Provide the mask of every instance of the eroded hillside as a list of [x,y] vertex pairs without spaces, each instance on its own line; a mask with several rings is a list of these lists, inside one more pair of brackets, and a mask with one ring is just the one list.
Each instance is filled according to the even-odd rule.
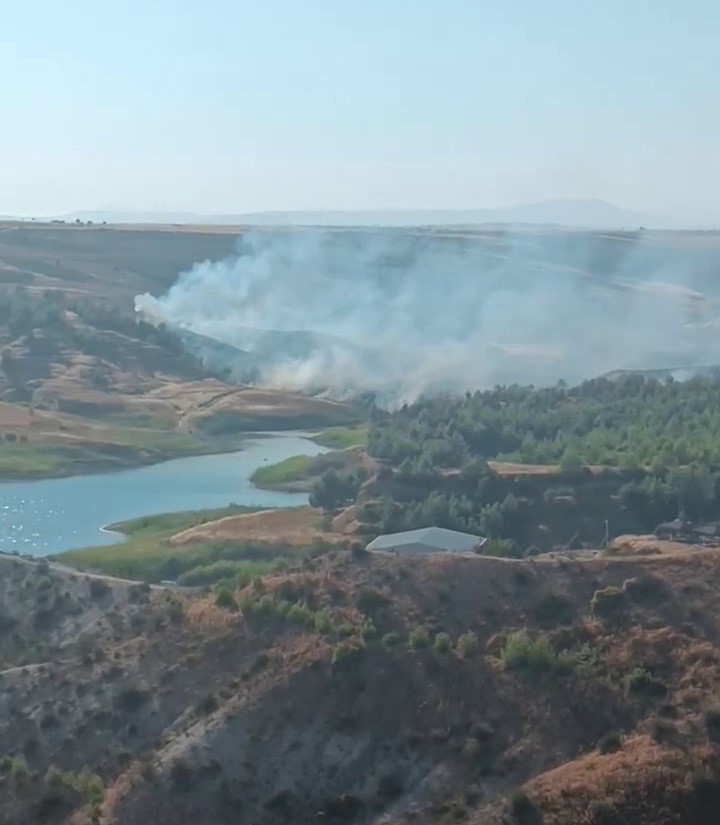
[[[720,787],[719,733],[720,625],[714,608],[720,588],[720,563],[713,551],[696,551],[681,557],[506,560],[441,557],[402,559],[339,551],[305,560],[299,570],[258,579],[242,591],[174,593],[112,580],[104,587],[65,570],[3,559],[6,669],[3,673],[4,810],[7,822],[117,822],[234,823],[339,822],[348,823],[529,822],[563,825],[615,823],[710,823]],[[45,634],[43,617],[51,604],[59,634]],[[86,765],[85,784],[75,779]]]

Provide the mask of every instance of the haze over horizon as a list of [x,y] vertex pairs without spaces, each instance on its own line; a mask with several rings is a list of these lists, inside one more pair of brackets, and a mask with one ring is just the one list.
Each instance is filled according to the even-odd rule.
[[286,0],[255,4],[210,0],[201,7],[163,0],[149,6],[133,0],[117,8],[77,0],[68,7],[42,1],[4,10],[0,70],[6,79],[3,98],[4,129],[0,135],[0,214],[43,216],[112,208],[126,211],[233,215],[268,211],[499,210],[556,199],[602,200],[634,213],[663,217],[683,226],[720,226],[720,143],[720,108],[715,105],[720,11],[708,0],[659,4],[609,2],[595,9],[555,0],[541,6],[521,0],[512,8],[460,0],[443,4],[369,1],[358,8],[312,0],[301,7]]
[[[235,226],[376,227],[409,227],[418,226],[457,227],[479,225],[540,225],[597,230],[678,229],[694,228],[667,216],[625,210],[599,199],[556,199],[498,209],[422,209],[265,211],[234,214],[203,214],[179,211],[140,211],[128,209],[82,210],[62,214],[39,216],[14,216],[21,220],[117,224],[151,224]],[[14,218],[0,215],[0,220]]]

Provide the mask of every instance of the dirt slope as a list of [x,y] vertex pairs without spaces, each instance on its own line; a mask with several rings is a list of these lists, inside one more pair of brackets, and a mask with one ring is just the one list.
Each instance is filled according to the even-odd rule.
[[288,544],[292,546],[308,546],[317,541],[332,543],[341,543],[347,537],[321,529],[322,511],[316,508],[302,507],[303,508],[264,510],[259,512],[226,517],[190,528],[174,535],[168,540],[171,545],[178,546],[190,545],[200,542],[221,542],[225,541],[258,542],[265,544]]
[[[207,822],[442,822],[466,819],[479,823],[509,821],[509,797],[525,782],[529,809],[548,823],[595,822],[577,817],[594,800],[604,804],[591,808],[639,823],[705,821],[681,818],[697,792],[695,773],[706,770],[714,782],[718,756],[705,731],[703,711],[718,685],[720,627],[715,615],[700,616],[698,599],[720,583],[717,559],[700,556],[652,567],[653,575],[626,605],[626,615],[609,623],[589,619],[590,602],[596,589],[649,575],[643,562],[515,563],[489,560],[372,558],[358,564],[343,562],[297,578],[294,585],[351,611],[363,603],[381,633],[397,630],[405,641],[409,631],[422,625],[457,636],[471,628],[478,635],[478,650],[466,656],[410,647],[406,641],[392,651],[370,641],[357,656],[332,664],[329,644],[272,622],[237,619],[268,651],[261,676],[252,677],[207,720],[193,722],[154,754],[156,781],[123,781],[110,813],[120,822],[140,823],[147,814],[183,824],[204,815]],[[518,626],[549,633],[557,645],[572,651],[591,649],[597,659],[592,672],[507,670],[497,658],[502,633]],[[599,757],[594,748],[608,731],[629,737],[617,754]],[[642,665],[658,683],[652,691],[628,690],[628,675]]]
[[[709,825],[707,804],[718,799],[720,711],[714,708],[720,692],[720,558],[709,550],[678,557],[520,561],[439,557],[407,559],[340,552],[307,560],[299,571],[268,577],[237,594],[240,612],[216,607],[213,595],[168,593],[115,582],[93,596],[83,576],[0,559],[5,578],[1,610],[12,629],[3,636],[3,743],[8,757],[24,757],[37,778],[24,777],[0,761],[6,822],[87,822],[82,794],[52,787],[42,778],[50,764],[75,774],[86,764],[106,786],[93,812],[103,822],[128,823],[346,823],[529,822],[562,825],[611,823]],[[508,655],[508,633],[527,629],[535,659]]]

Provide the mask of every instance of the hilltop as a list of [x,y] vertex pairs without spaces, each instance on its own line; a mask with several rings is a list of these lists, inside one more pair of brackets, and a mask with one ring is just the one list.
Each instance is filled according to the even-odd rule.
[[3,659],[3,809],[6,822],[89,823],[207,822],[300,823],[544,823],[548,825],[594,825],[630,821],[639,825],[708,825],[720,797],[719,712],[715,705],[720,677],[720,627],[714,606],[720,593],[720,561],[714,551],[689,551],[683,557],[507,560],[436,557],[403,559],[339,551],[308,558],[295,570],[270,574],[238,590],[176,592],[115,580],[90,579],[57,566],[3,558]]

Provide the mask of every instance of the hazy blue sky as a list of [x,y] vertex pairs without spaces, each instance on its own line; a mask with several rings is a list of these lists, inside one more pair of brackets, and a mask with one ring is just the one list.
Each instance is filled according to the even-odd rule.
[[45,213],[111,207],[229,212],[271,209],[415,207],[491,207],[556,197],[601,197],[625,207],[720,223],[720,4],[715,0],[608,0],[596,4],[540,0],[352,0],[126,0],[116,4],[87,0],[4,3],[0,25],[0,213]]

